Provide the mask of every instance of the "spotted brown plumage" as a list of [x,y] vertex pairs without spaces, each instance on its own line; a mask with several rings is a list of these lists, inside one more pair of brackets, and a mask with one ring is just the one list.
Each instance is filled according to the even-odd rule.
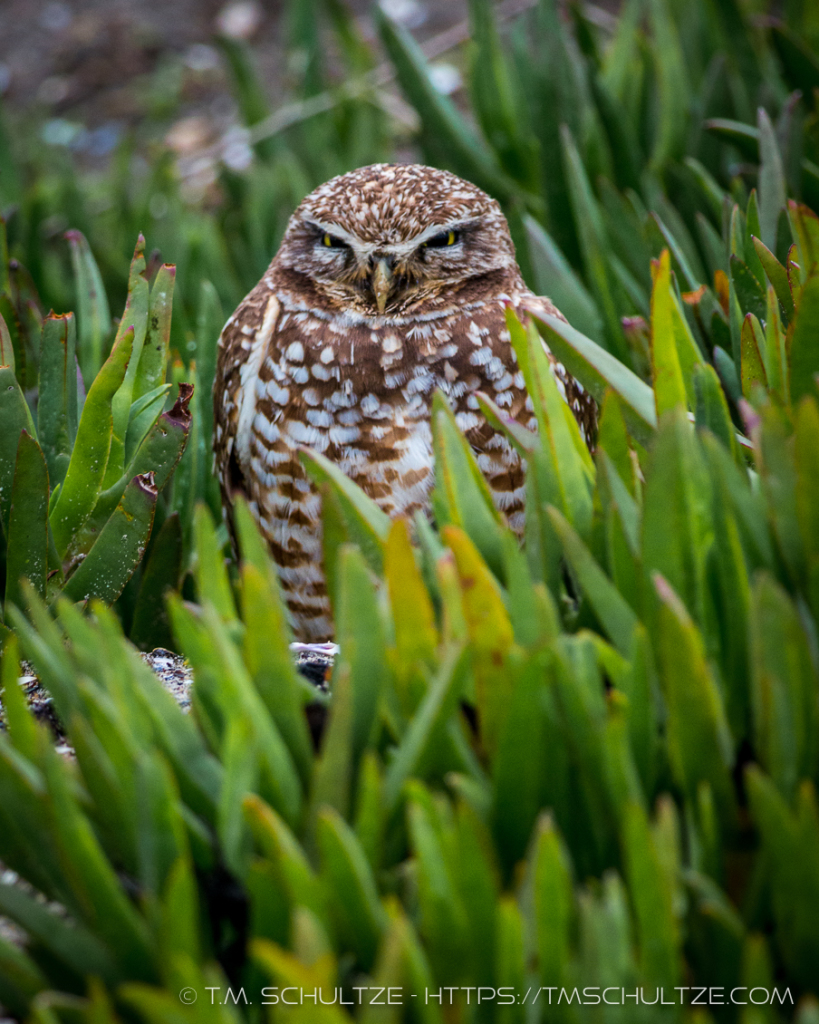
[[[485,391],[510,415],[533,430],[537,427],[505,324],[505,307],[539,306],[544,312],[562,316],[548,299],[534,296],[522,280],[506,221],[498,204],[480,189],[448,172],[418,165],[374,165],[332,179],[305,198],[290,220],[280,248],[264,276],[228,320],[221,334],[214,390],[214,456],[227,520],[237,491],[245,494],[276,562],[298,639],[324,641],[333,635],[321,561],[320,500],[297,458],[303,445],[331,459],[392,517],[428,510],[432,476],[431,401],[436,387],[445,393],[489,483],[496,505],[519,534],[523,528],[524,484],[520,457],[481,414],[474,392]],[[598,412],[592,399],[550,354],[554,376],[589,445],[593,442]]]

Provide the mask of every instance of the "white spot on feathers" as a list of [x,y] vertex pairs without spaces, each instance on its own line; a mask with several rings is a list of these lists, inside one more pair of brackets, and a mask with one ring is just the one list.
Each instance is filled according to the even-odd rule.
[[492,349],[489,347],[482,347],[473,352],[469,357],[470,364],[474,366],[482,366],[487,364],[492,358]]

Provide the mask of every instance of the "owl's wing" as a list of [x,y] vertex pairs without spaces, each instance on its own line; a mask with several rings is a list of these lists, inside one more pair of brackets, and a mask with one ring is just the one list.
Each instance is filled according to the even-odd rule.
[[213,392],[214,410],[214,468],[220,484],[223,508],[229,509],[238,493],[252,499],[250,480],[250,451],[251,431],[256,409],[256,382],[279,316],[279,303],[266,281],[262,279],[226,323],[219,338],[217,361]]

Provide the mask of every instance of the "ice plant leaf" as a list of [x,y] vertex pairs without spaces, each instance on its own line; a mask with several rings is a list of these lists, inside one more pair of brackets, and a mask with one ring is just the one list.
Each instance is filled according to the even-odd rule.
[[124,378],[130,358],[134,334],[133,329],[128,329],[120,337],[103,367],[94,379],[84,404],[71,457],[58,500],[50,515],[51,526],[58,552],[64,554],[72,538],[93,509],[101,490],[109,455],[113,430],[112,400]]

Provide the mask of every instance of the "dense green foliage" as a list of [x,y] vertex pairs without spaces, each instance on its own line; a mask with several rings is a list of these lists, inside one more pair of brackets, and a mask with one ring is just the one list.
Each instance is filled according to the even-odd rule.
[[[158,492],[165,487],[186,446],[190,425],[191,386],[182,383],[172,407],[163,412],[171,384],[165,384],[175,268],[167,265],[159,269],[149,289],[141,235],[131,265],[128,300],[112,348],[103,365],[102,345],[110,324],[97,268],[83,237],[77,232],[72,239],[80,275],[89,278],[83,294],[93,301],[84,307],[78,344],[74,314],[50,315],[40,322],[36,306],[29,307],[29,323],[24,330],[16,313],[25,300],[12,284],[7,262],[0,271],[7,286],[0,296],[9,324],[0,312],[0,597],[7,617],[10,607],[22,605],[21,578],[27,578],[37,594],[52,602],[58,593],[79,602],[95,598],[114,603],[140,563],[152,529]],[[140,588],[136,617],[155,597],[147,586]],[[30,345],[33,326],[39,326],[36,349]],[[36,396],[36,409],[31,409],[24,390]],[[8,634],[0,611],[0,642]]]
[[[500,34],[487,0],[472,0],[468,76],[475,126],[434,89],[416,44],[382,18],[380,32],[404,93],[421,116],[421,151],[498,195],[507,210],[527,277],[567,313],[571,328],[556,320],[509,327],[540,427],[531,434],[482,397],[482,409],[527,457],[527,531],[522,547],[498,514],[445,401],[435,398],[435,521],[391,522],[324,458],[302,456],[323,497],[325,559],[340,647],[328,699],[295,673],[276,576],[246,508],[237,508],[241,562],[227,565],[207,461],[213,345],[222,315],[261,274],[298,196],[330,174],[389,154],[391,126],[366,75],[374,63],[339,4],[326,4],[351,84],[327,83],[310,3],[292,3],[291,27],[301,55],[304,120],[271,137],[256,127],[256,160],[246,173],[223,171],[224,203],[214,213],[185,205],[163,160],[145,181],[131,181],[127,150],[102,182],[43,168],[27,190],[1,143],[0,197],[17,266],[0,281],[0,310],[13,327],[1,351],[24,433],[0,433],[2,480],[37,477],[27,400],[51,391],[37,435],[51,482],[73,466],[69,391],[53,354],[74,345],[72,317],[37,318],[38,299],[71,306],[60,250],[39,237],[46,216],[68,212],[86,236],[72,235],[81,370],[90,387],[83,412],[111,422],[105,467],[81,473],[87,507],[111,513],[134,466],[129,421],[147,432],[167,398],[158,385],[121,392],[130,317],[113,349],[104,291],[124,291],[123,254],[161,188],[170,210],[156,225],[163,252],[180,264],[171,378],[195,383],[189,446],[157,509],[164,524],[113,612],[98,600],[86,615],[52,577],[19,584],[12,565],[2,677],[8,733],[0,736],[0,858],[32,887],[0,885],[0,910],[29,936],[23,949],[0,937],[0,1003],[42,1024],[139,1020],[160,1023],[263,1019],[262,986],[291,987],[355,1002],[353,986],[401,987],[404,1006],[272,1006],[274,1020],[363,1021],[819,1021],[819,351],[819,126],[819,15],[811,3],[787,3],[782,24],[737,0],[629,0],[610,34],[572,2],[565,22],[547,0]],[[591,458],[549,372],[540,337],[602,404],[598,449]],[[196,674],[190,716],[166,693],[125,637],[142,646],[165,643],[186,654]],[[37,668],[77,756],[65,761],[29,713],[16,682],[21,654]],[[243,49],[225,40],[245,121],[262,126],[269,112]],[[767,993],[782,1004],[693,1007],[694,985]],[[150,292],[138,245],[127,302],[145,309],[164,289],[161,269]],[[61,555],[90,521],[79,521],[51,529]],[[83,204],[93,188],[119,198],[95,218]],[[464,987],[451,1005],[424,997],[444,986]],[[565,991],[623,992],[611,1006]],[[110,376],[110,412],[88,409]]]

